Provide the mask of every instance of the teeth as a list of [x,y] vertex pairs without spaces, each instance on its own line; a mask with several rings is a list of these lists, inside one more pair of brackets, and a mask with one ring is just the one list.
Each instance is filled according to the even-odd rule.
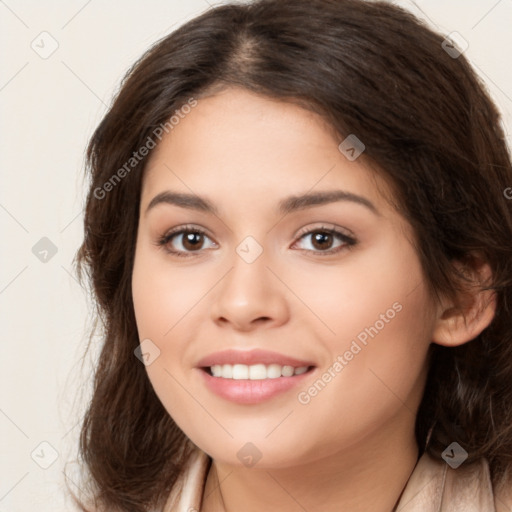
[[222,373],[218,376],[225,376],[225,378],[233,378],[233,369],[232,365],[224,364],[226,365],[221,366],[221,371]]
[[216,365],[210,367],[210,371],[214,377],[220,377],[228,379],[241,380],[256,380],[273,379],[281,377],[290,377],[294,375],[300,375],[308,371],[309,366],[299,367],[294,367],[286,365],[282,366],[277,364],[266,365],[262,364],[249,365],[239,364],[232,365],[228,364]]
[[247,379],[249,378],[249,367],[245,365],[237,364],[232,366],[232,377],[234,380]]
[[305,373],[308,369],[308,367],[298,367],[300,368],[296,368],[294,372],[295,375],[299,375]]

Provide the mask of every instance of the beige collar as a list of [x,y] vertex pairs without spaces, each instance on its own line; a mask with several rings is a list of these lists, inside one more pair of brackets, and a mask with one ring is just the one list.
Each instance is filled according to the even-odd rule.
[[[471,465],[463,464],[455,470],[443,462],[435,460],[425,452],[420,458],[406,485],[396,508],[396,512],[512,512],[512,509],[502,502],[503,507],[495,508],[494,497],[487,461],[485,459]],[[211,458],[198,448],[193,453],[172,492],[162,512],[200,512],[202,497],[208,471],[211,464]]]

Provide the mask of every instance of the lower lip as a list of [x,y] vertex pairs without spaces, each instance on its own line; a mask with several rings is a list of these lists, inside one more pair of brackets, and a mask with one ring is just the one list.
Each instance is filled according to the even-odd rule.
[[206,371],[199,369],[204,379],[206,386],[214,393],[223,398],[235,403],[242,404],[256,404],[268,400],[281,393],[288,391],[303,382],[314,371],[314,367],[302,374],[289,377],[281,377],[273,379],[266,379],[256,380],[242,379],[238,380],[212,376]]

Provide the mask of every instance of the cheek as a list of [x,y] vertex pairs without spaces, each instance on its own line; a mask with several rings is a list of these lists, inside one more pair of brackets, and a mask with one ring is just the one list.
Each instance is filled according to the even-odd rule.
[[321,375],[309,388],[302,389],[300,401],[309,418],[310,429],[321,429],[328,425],[331,435],[336,436],[341,444],[362,438],[373,429],[401,411],[413,416],[422,394],[426,358],[432,334],[432,319],[429,313],[429,298],[420,265],[412,248],[397,245],[358,259],[351,272],[346,272],[338,282],[332,280],[323,307],[323,318],[336,335],[322,336],[331,358],[326,364]]
[[[338,302],[337,315],[331,304],[330,316],[333,320],[334,330],[342,335],[336,338],[336,353],[357,352],[357,344],[361,349],[350,363],[357,371],[365,372],[366,378],[382,388],[388,385],[392,389],[396,388],[406,395],[409,391],[406,386],[412,386],[424,363],[424,357],[429,346],[432,329],[428,295],[421,266],[413,248],[403,239],[391,239],[378,250],[369,252],[357,261],[358,268],[346,275],[342,300]],[[379,383],[378,372],[382,372],[384,382]]]
[[140,338],[151,338],[161,349],[165,349],[174,332],[187,323],[187,314],[199,304],[211,286],[209,282],[213,276],[202,275],[201,270],[197,269],[191,272],[191,267],[181,269],[172,267],[161,254],[156,257],[153,251],[141,249],[136,255],[132,279],[132,289],[135,315]]
[[163,256],[155,257],[155,251],[141,248],[138,242],[132,278],[132,289],[135,317],[140,341],[150,339],[158,349],[158,356],[145,368],[153,389],[167,411],[179,426],[188,434],[193,428],[194,420],[199,411],[194,408],[195,402],[191,399],[190,388],[185,381],[185,369],[188,363],[185,342],[180,343],[180,339],[186,340],[194,337],[196,325],[189,322],[189,315],[208,289],[196,271],[193,280],[191,272],[172,269]]
[[294,292],[314,315],[304,312],[304,318],[310,326],[314,326],[316,336],[322,338],[330,353],[339,353],[349,349],[352,340],[358,338],[362,341],[387,339],[386,346],[396,348],[409,341],[414,344],[424,337],[429,325],[428,298],[422,268],[414,250],[404,238],[385,236],[372,247],[348,253],[338,266],[321,266],[290,270],[282,269],[286,282],[292,283]]

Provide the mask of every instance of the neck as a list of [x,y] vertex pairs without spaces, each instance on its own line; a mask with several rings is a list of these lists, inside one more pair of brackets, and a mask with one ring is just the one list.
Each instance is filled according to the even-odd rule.
[[246,512],[258,512],[262,510],[278,510],[282,512],[303,512],[307,510],[321,510],[325,512],[338,512],[343,509],[358,512],[370,510],[377,512],[390,512],[394,510],[402,492],[417,462],[418,449],[414,434],[414,419],[409,410],[403,407],[399,416],[392,419],[371,436],[366,436],[348,448],[296,466],[284,468],[249,468],[226,465],[219,461],[213,461],[206,482],[203,498],[202,512],[234,512],[242,510]]

